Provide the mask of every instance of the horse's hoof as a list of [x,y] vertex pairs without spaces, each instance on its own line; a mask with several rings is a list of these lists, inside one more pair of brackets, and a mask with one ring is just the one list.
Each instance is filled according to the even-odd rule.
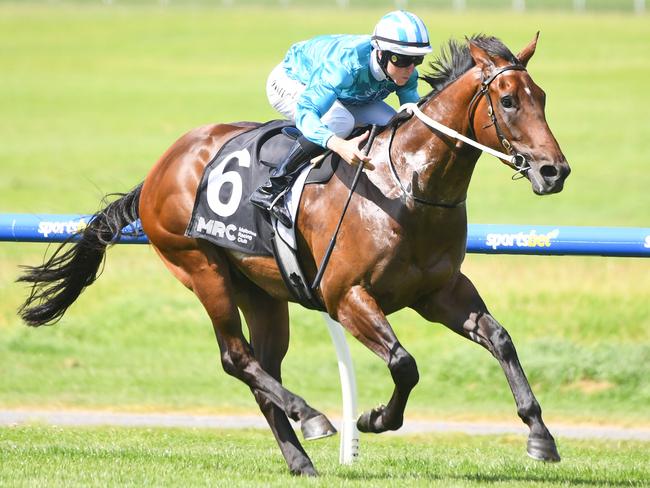
[[382,415],[385,409],[385,405],[380,405],[380,406],[369,411],[365,412],[361,414],[357,421],[357,427],[360,432],[369,433],[380,433],[386,430],[382,426],[378,425],[380,423]]
[[560,462],[561,459],[556,447],[555,441],[553,439],[535,438],[529,438],[527,445],[527,452],[530,457],[536,460],[548,462]]
[[331,436],[338,432],[324,414],[320,414],[301,422],[301,430],[305,440],[313,440]]
[[313,477],[317,477],[318,476],[318,472],[317,472],[312,464],[308,464],[300,468],[294,469],[291,470],[291,474],[297,476]]

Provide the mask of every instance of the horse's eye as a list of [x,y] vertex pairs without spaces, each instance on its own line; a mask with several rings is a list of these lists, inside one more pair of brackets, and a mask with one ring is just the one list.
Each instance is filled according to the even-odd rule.
[[511,108],[514,106],[514,102],[512,97],[508,95],[503,97],[502,97],[500,101],[502,106],[505,108]]

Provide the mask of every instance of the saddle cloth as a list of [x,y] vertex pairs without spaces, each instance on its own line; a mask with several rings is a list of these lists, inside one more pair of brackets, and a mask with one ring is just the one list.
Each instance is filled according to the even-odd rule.
[[[249,195],[267,181],[271,170],[281,162],[295,141],[281,130],[294,125],[286,120],[276,120],[268,122],[238,135],[224,144],[205,169],[197,191],[192,215],[185,232],[185,236],[204,239],[222,247],[254,255],[273,255],[273,244],[274,230],[268,215],[249,203]],[[328,156],[308,179],[306,174],[297,179],[298,183],[287,197],[294,218],[303,185],[307,182],[324,182],[330,178],[339,162],[339,157]],[[293,237],[293,229],[278,229],[290,241]],[[308,172],[314,168],[310,164],[304,171]]]

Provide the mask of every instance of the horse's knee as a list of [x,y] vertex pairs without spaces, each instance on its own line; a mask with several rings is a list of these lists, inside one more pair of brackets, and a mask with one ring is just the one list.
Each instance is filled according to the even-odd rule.
[[490,342],[491,342],[496,354],[500,357],[504,359],[512,358],[515,353],[514,345],[510,336],[506,329],[500,325],[498,323],[490,336]]
[[412,389],[419,382],[419,373],[415,359],[404,349],[400,347],[391,357],[388,366],[396,386],[402,388]]
[[236,376],[237,369],[229,351],[224,351],[221,355],[221,362],[223,370],[228,374],[232,376]]
[[490,316],[484,315],[478,321],[479,334],[472,336],[472,331],[470,331],[470,336],[485,347],[498,359],[509,359],[516,355],[514,344],[507,330],[494,319]]
[[221,359],[222,367],[227,374],[237,377],[241,377],[244,370],[249,363],[250,356],[244,352],[231,348],[222,352]]

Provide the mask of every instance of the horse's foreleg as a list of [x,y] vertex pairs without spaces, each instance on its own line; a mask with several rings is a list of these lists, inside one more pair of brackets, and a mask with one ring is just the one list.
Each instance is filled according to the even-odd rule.
[[474,286],[466,276],[460,274],[454,285],[430,297],[423,299],[413,308],[429,320],[442,323],[455,332],[483,346],[498,360],[505,374],[515,400],[519,417],[529,426],[528,452],[531,457],[541,460],[558,462],[560,458],[553,438],[543,421],[541,408],[533,393],[519,360],[512,339],[508,333],[490,314]]
[[[267,294],[251,285],[249,289],[237,295],[237,302],[242,310],[250,333],[250,341],[256,358],[267,373],[281,383],[281,363],[287,352],[289,343],[289,321],[287,303],[278,301],[272,298]],[[312,476],[317,474],[310,459],[300,443],[285,413],[262,394],[252,389],[252,391],[273,433],[290,470],[294,474]]]
[[241,322],[235,301],[228,263],[219,249],[207,244],[199,243],[200,249],[192,249],[160,253],[170,270],[197,295],[211,319],[220,350],[223,369],[229,374],[244,382],[254,391],[282,409],[287,416],[296,421],[301,422],[301,429],[306,439],[330,435],[337,432],[324,415],[311,407],[300,397],[285,389],[279,382],[263,369],[253,354],[250,346],[243,335]]
[[337,314],[338,321],[366,346],[384,360],[388,366],[395,385],[394,393],[387,405],[378,407],[362,414],[358,419],[357,426],[360,431],[378,433],[390,430],[396,430],[402,426],[404,412],[410,392],[418,382],[419,376],[415,360],[403,347],[397,339],[384,314],[374,299],[362,287],[358,286],[352,288],[339,303]]

